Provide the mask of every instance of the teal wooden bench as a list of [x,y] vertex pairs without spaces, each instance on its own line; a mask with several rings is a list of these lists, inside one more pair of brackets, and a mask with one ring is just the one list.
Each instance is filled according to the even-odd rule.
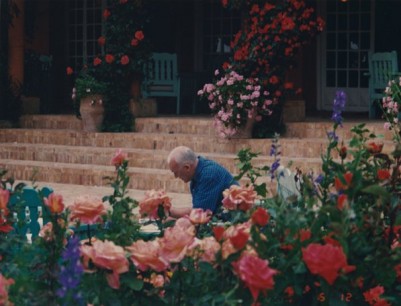
[[369,118],[376,118],[377,114],[377,108],[375,104],[377,101],[381,101],[384,96],[384,91],[387,86],[388,82],[398,76],[400,76],[400,72],[398,72],[398,60],[396,51],[390,51],[392,52],[374,53],[368,53],[369,63],[369,73],[363,74],[369,77],[369,98],[370,102],[369,109]]
[[142,95],[144,98],[153,97],[176,97],[176,113],[180,114],[180,78],[178,74],[177,59],[177,55],[170,53],[153,53],[149,62],[144,66],[144,79],[142,83]]
[[30,186],[24,186],[20,192],[16,192],[10,197],[9,204],[16,209],[17,213],[13,216],[16,220],[14,227],[18,235],[25,238],[28,233],[32,234],[31,238],[34,239],[38,236],[41,226],[39,218],[42,218],[43,225],[49,221],[49,217],[43,209],[43,198],[47,196],[54,191],[48,187],[44,187],[41,189],[36,189]]

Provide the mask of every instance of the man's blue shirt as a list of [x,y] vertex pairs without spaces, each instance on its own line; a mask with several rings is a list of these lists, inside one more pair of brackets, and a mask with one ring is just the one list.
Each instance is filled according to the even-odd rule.
[[192,196],[193,208],[210,209],[214,214],[220,206],[223,198],[223,191],[234,184],[238,184],[227,170],[216,162],[199,156],[198,159],[198,164],[193,178],[190,183],[190,189]]

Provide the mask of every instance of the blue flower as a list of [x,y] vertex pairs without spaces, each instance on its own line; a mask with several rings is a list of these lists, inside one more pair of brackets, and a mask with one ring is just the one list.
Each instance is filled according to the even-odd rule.
[[345,107],[346,101],[346,95],[344,91],[339,90],[339,91],[336,92],[336,96],[334,100],[333,107],[333,113],[331,119],[337,124],[341,126],[342,126],[342,123],[343,119],[341,115]]

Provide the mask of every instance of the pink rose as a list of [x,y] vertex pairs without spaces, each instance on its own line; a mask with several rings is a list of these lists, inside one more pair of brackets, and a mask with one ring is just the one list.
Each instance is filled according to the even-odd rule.
[[228,189],[226,189],[223,193],[224,198],[222,202],[224,207],[229,210],[238,210],[247,211],[253,206],[257,196],[257,194],[252,185],[246,187],[233,185]]
[[73,204],[69,206],[71,212],[70,219],[73,220],[78,219],[81,223],[88,224],[93,224],[97,222],[102,220],[101,216],[106,214],[107,212],[105,205],[99,197],[91,196],[85,195],[87,196],[81,196],[76,198]]
[[170,262],[177,263],[181,261],[184,258],[188,248],[192,243],[194,239],[195,235],[195,228],[190,221],[186,218],[181,218],[177,220],[175,225],[165,230],[164,237],[160,239],[160,246],[161,248],[160,253],[162,257]]
[[189,220],[194,224],[204,224],[209,222],[212,216],[212,211],[208,210],[204,210],[201,208],[195,208],[197,209],[192,209],[189,215]]
[[164,214],[167,216],[169,213],[171,206],[171,199],[166,194],[165,190],[153,190],[155,189],[145,192],[145,198],[139,202],[139,212],[142,217],[149,217],[153,219],[159,219],[158,212],[159,206],[163,206]]
[[238,261],[233,263],[234,271],[250,290],[253,297],[254,301],[256,301],[261,290],[263,293],[267,290],[273,289],[274,285],[274,281],[273,276],[278,273],[278,271],[269,267],[268,264],[269,264],[268,260],[263,260],[256,256],[249,255],[245,254],[247,255],[242,256]]
[[121,166],[126,159],[127,161],[127,154],[122,152],[121,148],[120,150],[119,148],[115,153],[115,154],[110,163],[116,167],[117,167]]
[[44,198],[44,202],[45,204],[49,209],[52,214],[58,214],[62,212],[63,212],[64,208],[63,197],[60,195],[53,193],[52,193],[46,198]]
[[104,241],[96,240],[92,246],[87,245],[83,245],[79,248],[84,259],[84,266],[87,267],[90,259],[96,267],[112,271],[112,273],[107,275],[107,280],[110,287],[116,289],[120,288],[119,275],[129,271],[129,262],[125,256],[125,252],[123,248],[114,244],[113,242],[109,241]]
[[169,264],[164,258],[160,257],[159,251],[160,249],[160,245],[158,240],[154,240],[146,242],[142,240],[135,241],[131,246],[126,247],[126,249],[131,255],[130,259],[140,271],[145,271],[149,268],[158,272],[166,270]]

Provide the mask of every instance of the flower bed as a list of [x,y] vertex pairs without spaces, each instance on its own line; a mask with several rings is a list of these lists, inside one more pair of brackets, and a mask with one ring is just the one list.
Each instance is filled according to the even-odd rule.
[[[341,127],[345,95],[340,91],[336,96],[333,129],[328,132],[329,141],[320,176],[304,175],[301,196],[288,201],[266,195],[266,186],[258,183],[258,177],[269,174],[273,179],[281,159],[276,158],[273,165],[259,168],[251,166],[253,158],[258,156],[247,148],[238,153],[240,176],[248,176],[251,185],[232,187],[224,192],[223,207],[231,222],[223,224],[207,211],[193,210],[188,217],[172,220],[168,218],[171,200],[163,190],[150,190],[140,202],[126,196],[128,162],[124,153],[119,150],[111,161],[116,168],[116,177],[109,180],[115,191],[102,199],[79,198],[73,206],[65,208],[61,197],[53,194],[44,199],[44,212],[49,214],[51,222],[43,226],[40,236],[29,244],[17,234],[20,224],[15,224],[13,213],[24,207],[24,203],[10,207],[8,198],[19,191],[10,180],[3,180],[0,196],[1,219],[0,224],[0,304],[5,305],[73,305],[234,305],[401,305],[401,252],[400,177],[401,155],[398,149],[390,155],[382,153],[383,143],[361,124],[352,129],[354,137],[344,145],[335,132]],[[156,223],[159,231],[151,236],[142,234],[139,218],[131,212],[139,206],[140,216]],[[77,227],[80,223],[95,224],[97,232],[89,231],[81,242],[69,228],[68,224]],[[275,141],[272,154],[278,157],[279,144]],[[338,161],[332,158],[334,151],[339,155]],[[396,148],[401,144],[395,136]],[[104,205],[110,203],[110,210]]]

